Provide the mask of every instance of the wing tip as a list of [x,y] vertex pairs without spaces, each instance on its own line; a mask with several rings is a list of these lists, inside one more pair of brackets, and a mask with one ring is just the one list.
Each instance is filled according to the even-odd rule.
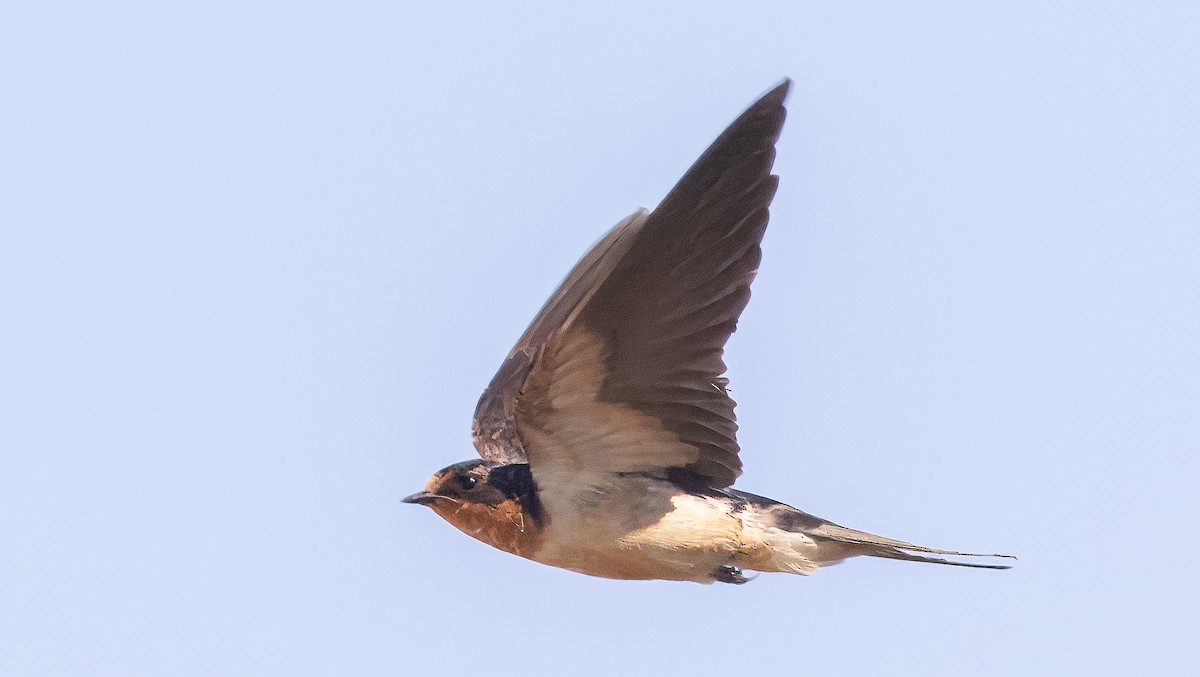
[[781,104],[787,99],[793,82],[791,78],[785,76],[782,80],[764,95],[760,100],[778,100]]

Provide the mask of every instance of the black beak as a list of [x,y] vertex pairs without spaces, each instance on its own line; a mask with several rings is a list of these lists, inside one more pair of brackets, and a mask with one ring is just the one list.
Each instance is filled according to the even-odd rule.
[[437,499],[442,497],[435,494],[423,491],[412,494],[402,499],[403,504],[404,503],[427,505],[433,502]]

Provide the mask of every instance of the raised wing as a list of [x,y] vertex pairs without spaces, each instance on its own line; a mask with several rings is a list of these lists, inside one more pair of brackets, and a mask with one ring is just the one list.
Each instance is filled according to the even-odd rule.
[[784,82],[749,108],[707,150],[651,214],[636,214],[617,226],[588,252],[544,307],[485,392],[476,413],[475,442],[484,458],[529,462],[539,485],[566,475],[673,471],[676,477],[718,487],[729,486],[740,473],[733,401],[725,391],[723,348],[749,298],[749,288],[761,259],[760,247],[778,177],[770,175],[776,141],[785,116],[783,104],[790,82]]

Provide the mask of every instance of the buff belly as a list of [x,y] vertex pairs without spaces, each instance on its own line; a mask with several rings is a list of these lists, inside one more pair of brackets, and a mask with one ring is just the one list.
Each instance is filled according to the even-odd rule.
[[543,563],[595,576],[619,579],[661,579],[712,582],[717,568],[735,563],[743,549],[740,520],[731,514],[729,504],[721,499],[683,494],[662,497],[642,496],[640,501],[602,500],[600,505],[583,506],[572,511],[548,512],[549,519],[541,546],[531,558]]

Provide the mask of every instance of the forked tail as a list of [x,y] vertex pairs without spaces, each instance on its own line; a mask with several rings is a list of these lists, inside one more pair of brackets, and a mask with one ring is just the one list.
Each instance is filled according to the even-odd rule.
[[[748,502],[747,509],[763,524],[785,532],[788,536],[771,538],[770,568],[759,570],[778,570],[802,573],[839,562],[849,557],[862,555],[882,558],[986,569],[1010,569],[1009,565],[988,564],[955,561],[926,555],[947,555],[963,557],[985,557],[1017,559],[1014,555],[970,553],[931,548],[844,527],[767,498],[734,490],[725,491]],[[793,552],[797,557],[788,557],[787,552]]]
[[809,532],[812,536],[823,537],[845,543],[867,546],[864,555],[883,558],[957,566],[1000,570],[1009,569],[1010,565],[981,564],[970,562],[961,562],[916,554],[906,551],[914,551],[923,553],[969,557],[984,557],[1017,559],[1016,555],[971,553],[931,548],[850,529],[829,522],[825,522]]

